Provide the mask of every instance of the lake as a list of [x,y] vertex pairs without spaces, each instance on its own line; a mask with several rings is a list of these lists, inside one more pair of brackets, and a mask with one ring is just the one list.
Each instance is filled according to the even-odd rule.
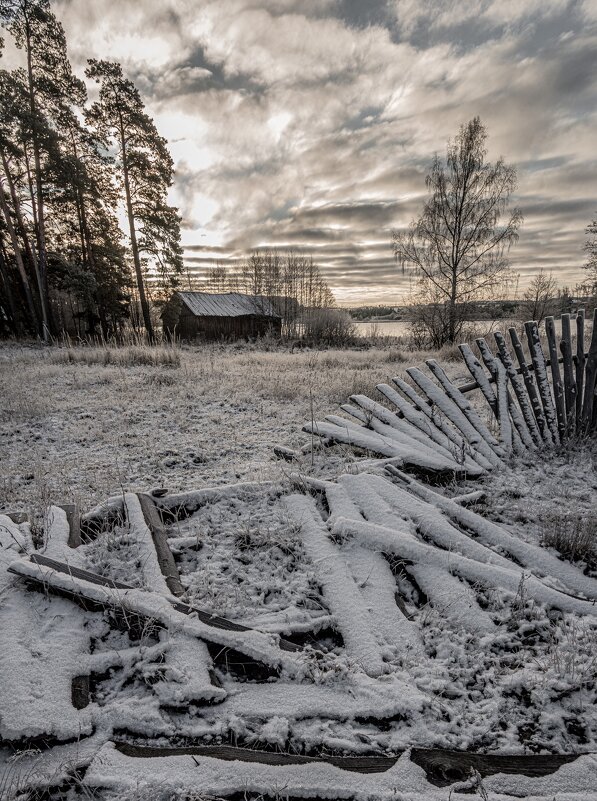
[[[357,336],[368,338],[373,336],[392,337],[402,337],[409,336],[410,332],[410,322],[406,321],[392,321],[366,322],[354,321],[357,332]],[[496,330],[506,331],[509,326],[514,322],[510,320],[501,320],[495,321],[488,320],[484,321],[475,321],[470,324],[475,327],[475,333],[477,336],[490,334]],[[556,325],[559,326],[559,321],[556,321]]]

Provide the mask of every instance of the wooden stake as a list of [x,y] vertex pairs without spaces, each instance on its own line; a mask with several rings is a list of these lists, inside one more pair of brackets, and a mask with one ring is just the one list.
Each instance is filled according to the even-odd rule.
[[577,337],[576,372],[576,384],[577,388],[576,405],[576,420],[577,430],[581,429],[584,378],[585,364],[584,341],[584,328],[585,314],[584,309],[579,309],[576,317]]
[[564,393],[564,388],[561,377],[558,360],[558,352],[555,325],[553,316],[548,316],[545,321],[545,327],[550,359],[550,365],[552,377],[552,385],[557,417],[558,432],[561,441],[565,438],[566,432],[566,407]]
[[562,314],[561,320],[562,330],[562,334],[560,344],[563,362],[564,384],[566,415],[566,427],[567,433],[574,430],[576,421],[576,400],[577,390],[574,369],[572,352],[570,318],[570,314]]
[[512,344],[521,372],[538,428],[542,438],[546,444],[551,444],[553,440],[544,415],[540,399],[531,373],[527,365],[522,345],[515,329],[510,327],[509,332]]

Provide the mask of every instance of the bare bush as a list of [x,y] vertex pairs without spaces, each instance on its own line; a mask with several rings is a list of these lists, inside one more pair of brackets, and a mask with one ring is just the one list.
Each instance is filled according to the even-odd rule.
[[311,309],[303,320],[303,329],[304,337],[318,344],[324,344],[338,346],[353,344],[356,334],[356,328],[348,312],[334,308]]

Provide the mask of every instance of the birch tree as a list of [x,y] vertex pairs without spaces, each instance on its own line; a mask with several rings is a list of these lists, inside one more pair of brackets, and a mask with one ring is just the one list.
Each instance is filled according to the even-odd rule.
[[466,306],[469,302],[488,296],[504,282],[508,268],[507,252],[516,241],[522,220],[522,213],[517,209],[507,213],[510,198],[516,187],[516,170],[500,158],[493,164],[486,161],[486,129],[476,117],[461,128],[455,140],[448,143],[445,162],[436,155],[425,181],[429,195],[420,217],[412,221],[407,231],[393,231],[394,254],[402,267],[413,267],[418,277],[424,306],[433,308],[434,313],[425,319],[432,321],[430,333],[436,345],[454,341],[459,335],[466,317]]

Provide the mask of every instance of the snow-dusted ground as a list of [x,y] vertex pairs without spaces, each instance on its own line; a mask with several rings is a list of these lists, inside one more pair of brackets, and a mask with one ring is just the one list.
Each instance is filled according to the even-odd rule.
[[[284,496],[293,491],[288,473],[302,469],[324,479],[359,471],[363,465],[346,446],[306,455],[299,466],[275,460],[272,445],[302,446],[310,439],[299,431],[304,422],[322,417],[353,393],[373,394],[373,386],[417,362],[417,354],[398,362],[395,350],[290,354],[229,347],[182,351],[180,367],[56,364],[56,351],[5,348],[0,353],[3,386],[0,437],[1,504],[41,512],[49,502],[77,501],[87,508],[111,495],[163,486],[173,491],[258,480],[211,500],[169,528],[169,541],[189,600],[203,609],[270,633],[313,630],[313,644],[327,653],[324,658],[306,661],[303,678],[290,675],[256,684],[217,668],[226,700],[214,706],[188,702],[189,692],[204,692],[199,673],[208,664],[204,652],[190,653],[149,626],[132,636],[111,629],[98,613],[76,613],[76,629],[91,641],[95,674],[91,706],[63,724],[106,734],[120,731],[132,741],[229,743],[299,752],[396,753],[412,745],[523,753],[597,751],[597,630],[594,617],[549,611],[532,599],[524,573],[515,592],[470,585],[479,605],[478,627],[458,616],[446,590],[446,603],[430,605],[396,560],[391,567],[413,625],[391,643],[393,630],[376,617],[370,633],[382,633],[387,647],[380,663],[345,637],[351,614],[361,613],[351,596],[346,615],[337,600],[344,567],[337,563],[333,543],[314,531],[302,529]],[[518,459],[478,481],[442,490],[448,497],[481,487],[488,498],[473,508],[524,542],[549,548],[580,531],[585,543],[579,567],[595,577],[597,560],[586,546],[587,533],[596,536],[597,448],[575,444],[562,450]],[[236,780],[251,791],[280,797],[299,789],[326,794],[346,780],[329,769],[222,768],[203,758],[199,771],[189,758],[124,762],[107,747],[94,761],[88,779],[98,798],[134,798],[139,788],[161,787],[159,798],[183,799],[194,777],[215,795],[228,792]],[[105,532],[76,552],[89,569],[142,588],[155,574],[142,529],[126,526]],[[428,786],[418,769],[401,759],[393,772],[369,783],[356,777],[351,786],[358,797],[445,799],[449,793]],[[384,587],[371,574],[378,553],[349,544],[346,554],[359,593],[382,604]],[[558,800],[577,790],[588,800],[596,767],[589,761],[565,770],[550,786]],[[539,795],[545,780],[485,780],[489,798]],[[35,632],[36,615],[47,614],[47,601],[36,595],[28,608],[29,632],[23,648],[51,662],[53,650],[43,651],[45,631]],[[52,637],[67,632],[63,600],[51,600]],[[351,511],[340,497],[339,539],[351,536]],[[32,706],[30,729],[34,737],[47,710]],[[388,513],[377,503],[378,525],[388,526]],[[3,607],[9,626],[19,611],[9,604]],[[344,645],[330,629],[344,625]],[[454,376],[464,375],[462,365],[447,365]],[[189,663],[198,665],[197,676],[185,675]],[[10,594],[17,580],[12,577],[3,589]],[[354,620],[366,636],[366,619]],[[433,582],[433,570],[420,578]]]
[[[395,348],[291,353],[287,350],[260,351],[250,346],[208,346],[180,351],[180,366],[122,366],[63,362],[66,350],[5,346],[0,346],[0,507],[42,510],[50,503],[77,501],[85,509],[123,490],[165,486],[173,491],[243,480],[280,480],[288,467],[273,457],[273,445],[305,445],[301,426],[312,417],[320,419],[354,392],[371,392],[375,384],[403,371],[405,359],[419,361],[423,354],[403,354]],[[355,457],[347,448],[343,460],[349,464]]]

